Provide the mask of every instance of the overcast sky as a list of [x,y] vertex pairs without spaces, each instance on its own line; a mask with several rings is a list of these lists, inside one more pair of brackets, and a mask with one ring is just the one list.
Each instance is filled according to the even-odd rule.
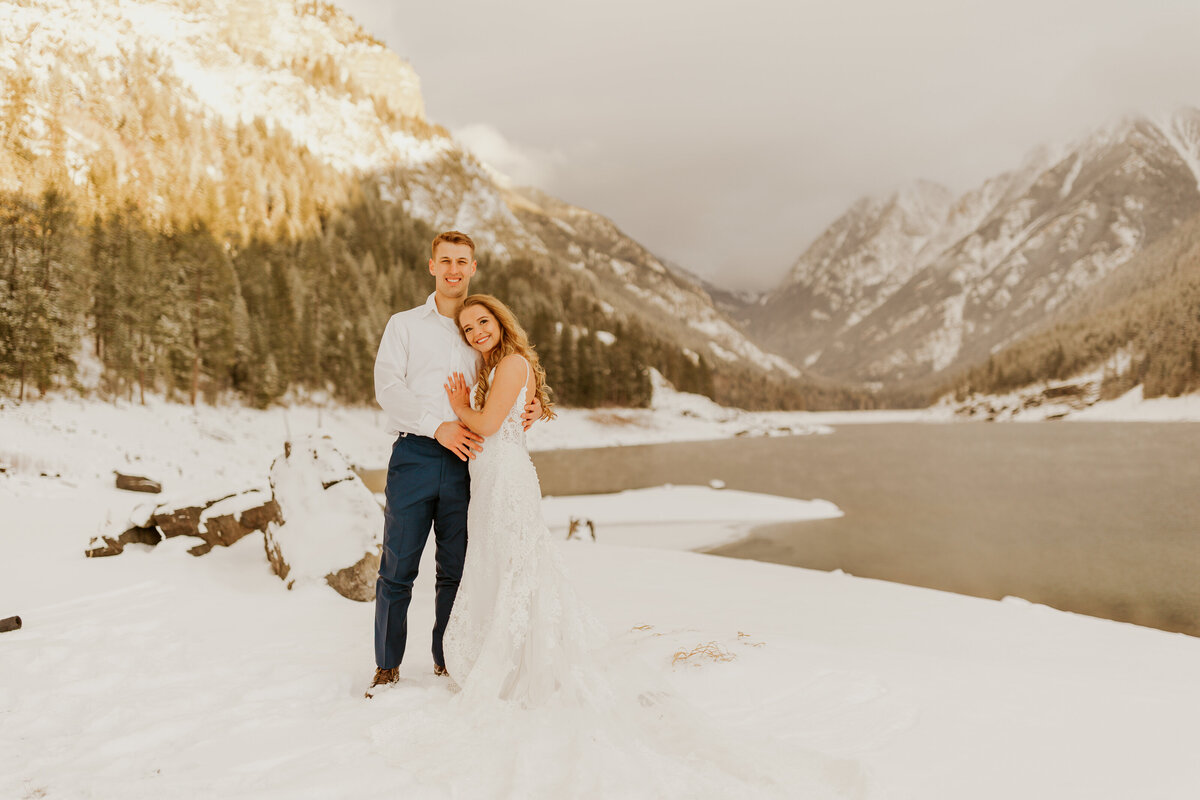
[[1016,0],[985,2],[966,0],[794,0],[790,1],[608,0],[600,4],[533,0],[418,3],[341,0],[361,25],[412,63],[421,78],[427,113],[509,176],[607,216],[652,251],[722,285],[762,290],[776,283],[815,236],[862,194],[885,194],[922,177],[964,192],[986,177],[1014,166],[1038,144],[1070,140],[1119,115],[1200,104],[1200,1]]

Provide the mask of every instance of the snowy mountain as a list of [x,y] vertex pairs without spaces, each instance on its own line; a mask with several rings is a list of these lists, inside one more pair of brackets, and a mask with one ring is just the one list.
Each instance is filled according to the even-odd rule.
[[[0,189],[31,202],[45,189],[66,190],[82,224],[95,216],[135,210],[139,221],[164,236],[202,221],[234,256],[251,240],[314,242],[328,250],[331,230],[354,250],[341,259],[356,265],[334,285],[362,280],[367,296],[408,303],[423,286],[414,243],[425,235],[405,224],[401,246],[379,249],[355,240],[356,228],[373,237],[407,217],[433,231],[456,228],[473,234],[484,257],[502,263],[529,263],[553,276],[542,288],[550,313],[565,314],[564,292],[595,298],[603,312],[589,326],[603,331],[631,326],[659,337],[653,352],[682,354],[701,370],[730,371],[725,384],[742,384],[745,373],[779,387],[793,386],[801,371],[750,341],[695,281],[676,273],[602,217],[526,190],[518,190],[425,116],[419,78],[410,65],[359,28],[345,13],[327,3],[286,0],[33,0],[0,5],[0,98],[0,152]],[[291,285],[290,305],[300,309],[329,294],[309,268],[301,268],[276,282]],[[230,317],[243,316],[236,293],[246,288],[247,272],[237,263]],[[379,334],[365,329],[336,335],[367,342]],[[409,276],[395,274],[398,250],[407,252]]]
[[[240,126],[258,126],[286,138],[287,144],[343,175],[383,175],[382,187],[400,197],[411,212],[437,226],[457,225],[479,231],[485,244],[495,244],[501,237],[526,243],[487,175],[444,131],[426,120],[418,77],[409,64],[364,33],[348,16],[329,4],[280,0],[239,0],[127,2],[63,0],[36,0],[0,6],[0,25],[6,45],[0,53],[0,72],[9,88],[6,114],[11,122],[9,136],[25,134],[33,157],[62,158],[75,185],[86,188],[109,158],[117,161],[117,182],[136,182],[168,157],[185,157],[199,174],[219,182],[229,174],[219,156],[194,145],[184,127],[216,128],[218,137],[236,137]],[[168,185],[150,185],[138,200],[163,214],[172,203]],[[150,129],[161,114],[175,118],[177,130],[159,133]],[[154,141],[138,141],[129,127],[156,134]],[[16,175],[0,173],[3,183],[11,186]],[[236,155],[251,160],[260,154],[244,151]]]
[[654,327],[673,334],[695,349],[689,350],[698,358],[702,353],[710,362],[748,365],[796,379],[802,374],[793,364],[754,345],[717,307],[702,282],[677,268],[672,268],[625,234],[610,220],[595,213],[555,199],[535,189],[514,189],[509,201],[522,225],[552,252],[566,252],[570,257],[567,267],[585,276],[604,308],[619,309],[643,319],[654,321]]
[[1067,303],[1200,211],[1200,110],[1185,109],[1163,119],[1131,117],[1117,121],[1062,149],[1036,151],[1016,170],[994,177],[956,200],[943,188],[921,183],[883,200],[865,199],[855,204],[803,254],[784,283],[760,302],[741,311],[752,335],[794,362],[835,378],[893,384],[914,381],[968,366],[1047,323]]

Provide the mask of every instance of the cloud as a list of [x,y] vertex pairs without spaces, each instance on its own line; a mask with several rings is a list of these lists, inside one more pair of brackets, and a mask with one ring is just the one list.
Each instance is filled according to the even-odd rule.
[[1123,114],[1200,104],[1200,48],[1194,47],[1200,4],[1192,0],[1026,0],[995,4],[941,0],[830,2],[823,0],[654,0],[610,0],[601,4],[567,4],[536,0],[504,4],[473,0],[453,0],[454,36],[430,36],[445,26],[446,4],[390,4],[369,0],[340,0],[411,63],[419,73],[430,118],[458,131],[465,146],[518,183],[533,184],[569,202],[604,214],[656,253],[724,285],[768,284],[780,280],[809,243],[862,194],[884,195],[915,179],[935,180],[960,193],[1017,164],[1035,147],[1073,140]]
[[546,150],[511,142],[494,126],[483,123],[473,123],[452,130],[453,137],[471,153],[515,184],[544,188],[553,181],[555,173],[567,160],[559,150]]

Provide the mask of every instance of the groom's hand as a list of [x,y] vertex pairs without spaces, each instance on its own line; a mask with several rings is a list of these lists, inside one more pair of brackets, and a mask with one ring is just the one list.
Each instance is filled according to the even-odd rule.
[[539,398],[535,395],[533,400],[527,403],[522,418],[524,431],[528,431],[534,422],[541,418],[542,414],[542,406]]
[[448,421],[440,424],[435,433],[435,439],[462,460],[474,459],[481,449],[483,439],[460,422],[456,421]]

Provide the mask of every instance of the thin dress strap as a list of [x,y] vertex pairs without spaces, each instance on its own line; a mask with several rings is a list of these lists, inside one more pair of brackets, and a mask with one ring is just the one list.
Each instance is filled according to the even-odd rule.
[[525,356],[521,355],[522,358],[526,366],[526,374],[523,386],[525,389],[525,397],[524,395],[525,402],[522,406],[529,402],[528,397],[528,391],[527,387],[529,375],[531,367],[529,360]]

